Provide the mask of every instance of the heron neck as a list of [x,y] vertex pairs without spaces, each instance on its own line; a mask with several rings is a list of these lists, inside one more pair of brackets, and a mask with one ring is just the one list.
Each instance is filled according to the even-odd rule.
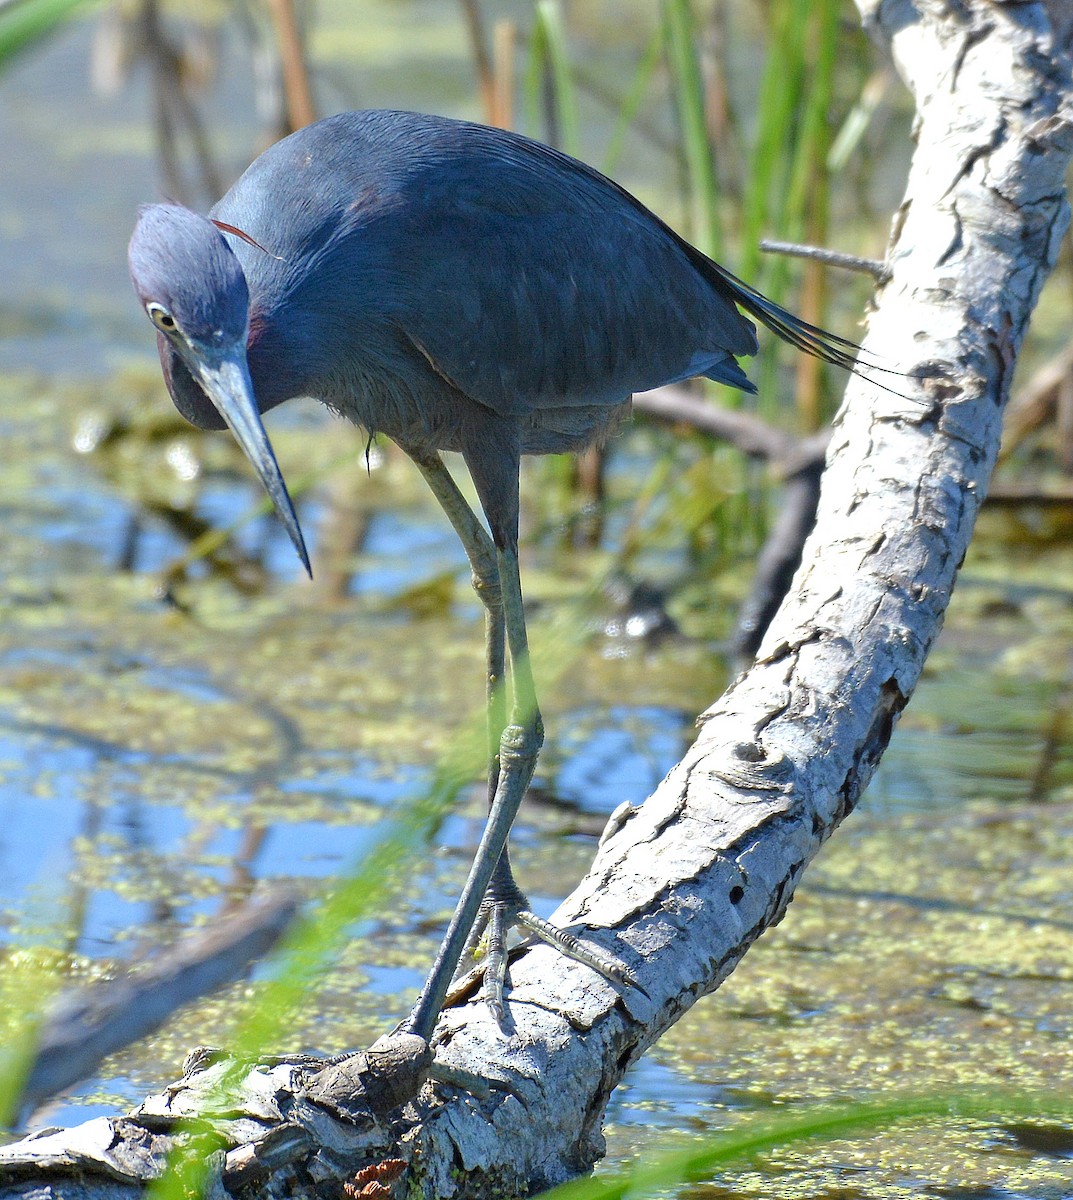
[[290,399],[310,393],[314,373],[311,368],[312,346],[300,323],[290,319],[286,326],[273,320],[271,315],[254,307],[251,312],[250,329],[247,351],[249,370],[260,412],[265,412]]

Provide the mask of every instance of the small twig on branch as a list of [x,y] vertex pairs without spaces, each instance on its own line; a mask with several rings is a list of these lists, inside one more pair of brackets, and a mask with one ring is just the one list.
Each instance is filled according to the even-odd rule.
[[989,489],[986,501],[988,507],[1010,508],[1027,507],[1061,510],[1073,507],[1073,487],[1042,487],[1031,484],[996,482]]
[[767,239],[762,239],[759,244],[762,251],[802,258],[853,271],[869,274],[882,284],[890,273],[885,261],[850,254],[822,247]]

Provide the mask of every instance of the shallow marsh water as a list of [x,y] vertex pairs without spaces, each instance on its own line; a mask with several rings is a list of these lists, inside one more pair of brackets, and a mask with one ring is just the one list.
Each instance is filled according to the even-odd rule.
[[[132,573],[113,569],[132,499],[116,495],[100,458],[70,448],[87,397],[23,378],[0,385],[0,419],[14,462],[0,484],[7,536],[0,604],[0,905],[11,945],[56,947],[72,978],[91,978],[212,915],[249,880],[291,879],[309,892],[360,857],[400,799],[425,785],[444,746],[478,717],[481,635],[461,556],[406,464],[388,456],[368,484],[391,509],[390,538],[369,540],[353,564],[362,586],[329,603],[293,574],[279,530],[260,519],[247,532],[286,573],[253,594],[214,574],[177,586],[185,611],[157,594],[160,572],[181,545],[148,516]],[[1065,551],[1020,568],[1016,587],[993,582],[987,542],[966,572],[943,639],[866,800],[811,868],[784,923],[762,940],[719,994],[700,1002],[629,1077],[612,1101],[608,1139],[611,1162],[655,1151],[670,1133],[702,1133],[775,1106],[1004,1082],[1032,1088],[1069,1078],[1073,972],[1073,766],[1068,736],[1073,672],[1073,579]],[[545,913],[584,870],[603,820],[620,800],[640,801],[685,747],[693,716],[720,688],[725,670],[709,641],[676,638],[627,650],[591,625],[543,690],[549,743],[538,780],[541,798],[523,811],[515,858]],[[915,1128],[787,1156],[689,1195],[783,1195],[930,1196],[949,1186],[1007,1188],[961,1195],[1073,1196],[1069,1138],[1024,1145],[1022,1133],[967,1123],[930,1134]],[[480,792],[475,786],[415,870],[394,911],[362,927],[280,1048],[332,1051],[367,1043],[411,1001],[480,831]],[[170,1028],[108,1061],[97,1077],[37,1116],[37,1122],[68,1122],[130,1103],[174,1073],[189,1045],[225,1043],[256,981],[187,1009]],[[562,659],[557,627],[593,609],[580,577],[548,579],[540,547],[531,549],[537,662]],[[446,603],[415,614],[392,599],[447,571]],[[255,495],[238,473],[213,482],[240,511]],[[319,443],[312,432],[280,436],[283,464],[299,442]]]
[[[358,859],[390,818],[393,804],[424,787],[444,746],[479,718],[481,631],[460,551],[411,469],[393,455],[374,455],[365,475],[362,440],[304,407],[273,420],[272,432],[288,477],[318,476],[299,506],[316,545],[341,525],[356,530],[335,597],[305,583],[277,526],[255,516],[223,555],[165,583],[165,573],[200,531],[247,511],[258,499],[240,461],[223,439],[192,435],[171,413],[123,279],[123,246],[134,202],[155,195],[147,129],[92,97],[72,125],[69,82],[85,69],[86,39],[76,33],[0,80],[0,135],[22,168],[4,178],[3,224],[11,283],[0,306],[3,563],[0,572],[0,913],[9,947],[1,987],[18,977],[18,955],[41,955],[79,983],[114,971],[148,947],[207,921],[251,881],[292,880],[309,894]],[[721,992],[702,1001],[634,1070],[612,1100],[607,1134],[610,1165],[655,1152],[672,1135],[698,1136],[776,1107],[1004,1083],[1030,1088],[1073,1083],[1073,715],[1073,554],[1063,541],[1031,548],[986,516],[939,646],[866,799],[812,866],[785,921],[755,948]],[[741,569],[709,585],[699,612],[697,584],[670,599],[685,635],[651,645],[603,635],[608,606],[592,591],[630,518],[629,500],[653,447],[642,431],[618,447],[608,535],[601,551],[562,553],[552,488],[527,511],[532,538],[526,566],[548,736],[536,801],[522,811],[515,858],[537,908],[548,912],[584,870],[604,819],[621,800],[642,800],[687,744],[694,715],[718,693],[727,671],[713,644],[747,578]],[[985,1198],[1073,1196],[1073,1143],[1067,1130],[950,1122],[940,1130],[917,1126],[785,1154],[678,1194],[693,1197]],[[335,1051],[368,1043],[408,1008],[480,833],[481,789],[473,787],[401,889],[398,909],[362,925],[278,1050]],[[226,1042],[257,986],[257,978],[182,1012],[169,1028],[109,1060],[96,1077],[35,1116],[35,1123],[69,1123],[130,1104],[175,1075],[190,1045]],[[442,8],[424,5],[426,72],[402,93],[389,50],[350,101],[439,106],[471,89],[455,25],[428,23]],[[650,554],[655,580],[681,569],[682,549]],[[77,203],[53,206],[72,169],[82,182]]]

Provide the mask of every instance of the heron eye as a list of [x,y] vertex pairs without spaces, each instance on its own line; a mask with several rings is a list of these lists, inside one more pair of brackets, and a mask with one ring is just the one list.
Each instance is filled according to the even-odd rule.
[[173,333],[177,328],[177,324],[174,318],[166,308],[157,303],[150,303],[146,305],[147,313],[157,328],[166,333]]

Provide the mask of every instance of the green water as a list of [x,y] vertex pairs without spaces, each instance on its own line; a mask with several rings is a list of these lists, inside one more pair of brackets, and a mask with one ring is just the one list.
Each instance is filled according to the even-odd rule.
[[[8,945],[0,993],[15,991],[28,957],[66,980],[89,981],[212,917],[253,885],[287,880],[309,895],[363,854],[399,801],[423,789],[442,750],[479,718],[482,630],[460,550],[410,465],[379,449],[365,466],[363,439],[307,407],[273,418],[272,433],[287,477],[316,476],[299,509],[322,566],[309,586],[276,524],[253,513],[258,493],[226,438],[197,436],[170,411],[123,273],[124,244],[135,203],[156,195],[141,93],[94,97],[84,82],[88,31],[81,28],[0,79],[0,138],[11,148],[0,213],[10,284],[0,302],[0,501],[5,541],[0,577],[0,913]],[[777,1108],[996,1084],[1057,1088],[1069,1083],[1073,968],[1073,556],[1065,533],[1026,513],[1019,524],[987,513],[939,645],[864,802],[811,868],[784,922],[759,943],[720,992],[698,1004],[629,1076],[612,1100],[607,1133],[609,1166],[654,1154],[672,1135],[697,1137]],[[607,533],[593,551],[563,537],[577,505],[539,468],[526,477],[526,576],[548,742],[512,855],[537,910],[548,913],[584,871],[605,818],[621,800],[641,801],[688,743],[693,718],[722,688],[728,669],[717,651],[749,576],[743,559],[714,578],[697,569],[697,546],[675,536],[673,494],[638,515],[632,507],[640,482],[670,438],[637,428],[615,446]],[[1073,1143],[1067,1130],[963,1121],[798,1149],[678,1193],[688,1197],[977,1198],[1073,1196]],[[479,836],[482,799],[475,785],[414,866],[396,908],[361,926],[277,1050],[332,1052],[369,1043],[411,1004]],[[347,103],[405,104],[473,115],[471,79],[453,5],[376,4],[376,20],[322,51],[332,63],[366,55],[367,68],[338,83]],[[96,1075],[34,1116],[33,1124],[69,1123],[128,1106],[175,1075],[190,1045],[225,1044],[257,990],[257,977],[182,1012],[166,1029],[108,1060]],[[651,644],[605,632],[616,616],[597,583],[637,526],[662,536],[629,560],[637,575],[661,586],[682,633]],[[248,152],[247,132],[223,120],[243,89],[235,78],[222,86],[215,136],[237,167]],[[250,514],[228,545],[177,570],[196,537]],[[679,474],[707,469],[692,446]]]

